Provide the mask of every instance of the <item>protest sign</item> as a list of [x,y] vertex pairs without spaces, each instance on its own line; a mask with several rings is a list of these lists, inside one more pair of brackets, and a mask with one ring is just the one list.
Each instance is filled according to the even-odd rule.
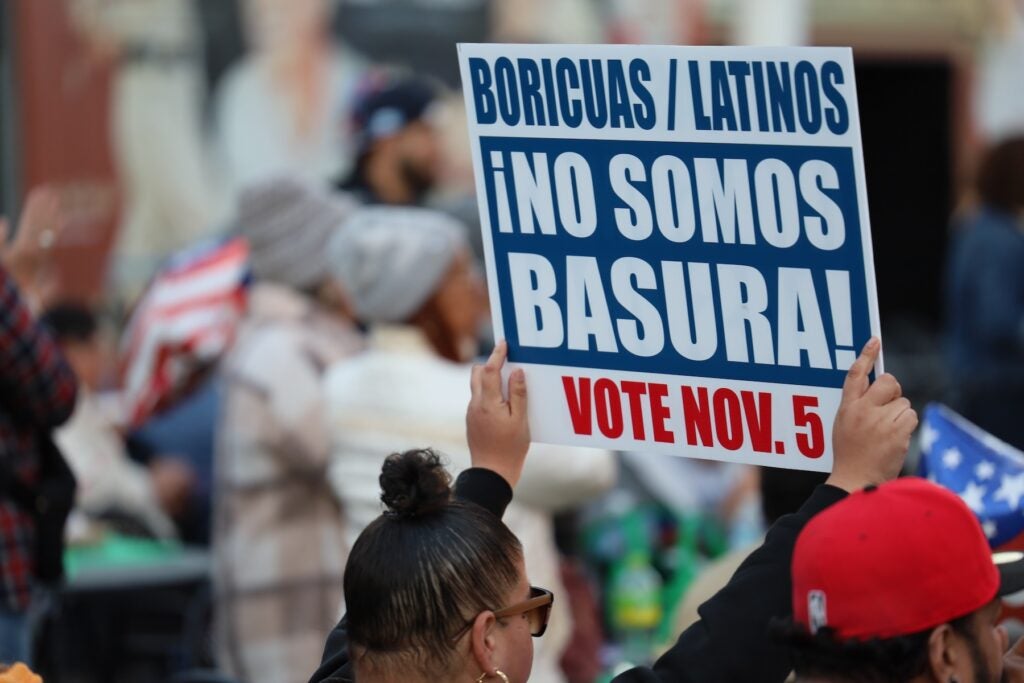
[[635,450],[820,471],[831,470],[831,429],[844,377],[858,350],[879,327],[852,56],[849,48],[668,47],[462,44],[459,48],[496,337],[508,339],[510,361],[527,372],[532,435],[536,441]]

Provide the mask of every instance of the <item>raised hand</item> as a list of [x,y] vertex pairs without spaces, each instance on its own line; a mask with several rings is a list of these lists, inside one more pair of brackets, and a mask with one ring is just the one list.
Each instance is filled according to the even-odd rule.
[[879,484],[897,477],[903,465],[911,436],[918,423],[918,416],[902,393],[899,382],[890,373],[882,374],[872,385],[867,379],[879,355],[880,343],[877,338],[871,338],[851,367],[844,383],[841,403],[833,426],[833,444],[834,462],[833,471],[827,483],[851,492],[872,484]]
[[28,195],[14,238],[8,241],[7,224],[0,226],[0,260],[10,273],[27,299],[38,304],[43,297],[43,290],[52,285],[54,269],[52,261],[53,249],[68,222],[66,211],[62,208],[58,190],[52,187],[42,186],[33,189]]
[[509,378],[508,399],[503,396],[501,371],[507,356],[507,343],[503,341],[497,344],[486,363],[473,366],[471,380],[472,396],[467,412],[467,438],[473,466],[486,468],[498,473],[514,488],[520,477],[530,442],[530,434],[526,411],[527,403],[525,376],[521,369],[514,371]]

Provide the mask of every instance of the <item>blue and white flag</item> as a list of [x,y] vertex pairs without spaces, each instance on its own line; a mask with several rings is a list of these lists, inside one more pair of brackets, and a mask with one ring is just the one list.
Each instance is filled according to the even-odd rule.
[[1024,453],[979,428],[947,407],[930,403],[926,408],[920,439],[922,457],[919,468],[920,475],[958,494],[979,518],[991,546],[997,547],[1015,538],[1024,531],[1024,511],[1020,508],[1024,496]]

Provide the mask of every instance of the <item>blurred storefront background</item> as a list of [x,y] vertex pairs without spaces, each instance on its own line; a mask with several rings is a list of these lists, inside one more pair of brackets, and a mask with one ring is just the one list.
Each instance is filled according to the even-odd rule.
[[[214,467],[214,435],[226,431],[216,412],[228,398],[221,382],[237,316],[263,316],[258,305],[243,312],[250,275],[230,241],[211,250],[202,241],[234,230],[239,193],[272,176],[285,176],[284,190],[318,183],[332,191],[369,157],[370,141],[408,192],[390,204],[420,204],[455,214],[475,234],[476,199],[456,49],[458,42],[849,45],[854,53],[886,368],[899,376],[904,392],[918,407],[951,395],[950,367],[944,354],[945,271],[957,217],[976,203],[970,192],[979,158],[991,144],[1024,132],[1024,0],[210,0],[0,0],[0,215],[15,220],[30,188],[54,187],[69,223],[55,240],[57,288],[50,297],[110,332],[92,348],[105,364],[95,389],[124,413],[117,390],[153,389],[153,422],[126,441],[112,437],[118,455],[181,485],[164,459],[194,464],[198,512],[188,523],[207,527]],[[666,579],[666,604],[678,603],[703,561],[752,543],[762,530],[757,496],[792,499],[816,482],[685,458],[657,459],[626,453],[619,487],[603,500],[555,520],[562,552],[575,557],[562,566],[583,645],[565,652],[566,680],[589,682],[617,657],[596,654],[614,611],[616,579],[631,546],[641,547]],[[148,555],[137,574],[103,565],[73,581],[52,642],[65,680],[166,680],[154,675],[214,662],[210,623],[209,556],[200,548],[137,546],[115,536],[79,539],[78,559],[106,561],[95,549]],[[193,248],[162,283],[173,291],[182,270],[224,267],[217,292],[182,286],[185,302],[215,309],[218,335],[205,336],[205,317],[191,327],[162,323],[189,309],[154,295],[135,308],[139,326],[124,325],[139,294],[167,256]],[[320,196],[286,192],[280,214],[260,211],[262,192],[250,193],[249,229],[271,226],[286,255],[299,228],[319,226]],[[368,116],[357,127],[353,107],[376,97],[396,116],[382,118],[390,152],[382,155]],[[398,71],[418,76],[402,107],[381,95]],[[339,300],[320,284],[309,304],[337,313]],[[290,296],[310,298],[309,283],[281,280]],[[670,607],[663,621],[665,639],[678,631]],[[310,254],[302,251],[293,270],[307,272]],[[572,661],[591,673],[571,676]],[[411,129],[413,144],[394,142]],[[588,594],[594,574],[602,590]]]
[[75,226],[60,242],[62,289],[91,301],[132,298],[165,254],[230,225],[236,188],[260,176],[282,170],[331,182],[347,169],[351,142],[346,105],[381,66],[411,69],[452,89],[445,105],[446,154],[443,193],[471,198],[472,186],[458,85],[455,45],[458,41],[724,43],[850,45],[855,52],[879,289],[888,355],[927,396],[940,389],[941,375],[929,371],[941,317],[941,279],[951,212],[965,199],[963,191],[981,145],[1024,126],[1024,91],[1016,82],[1024,61],[1024,3],[1019,0],[802,0],[642,0],[38,0],[12,0],[3,4],[1,208],[14,215],[23,189],[46,181],[66,184],[69,201],[88,208],[93,223]]

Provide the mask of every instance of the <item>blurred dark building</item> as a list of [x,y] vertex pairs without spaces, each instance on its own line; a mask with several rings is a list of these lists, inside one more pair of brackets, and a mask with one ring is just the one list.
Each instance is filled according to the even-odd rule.
[[491,0],[448,0],[441,2],[434,0],[342,0],[336,18],[338,33],[352,46],[374,60],[402,65],[435,77],[453,87],[459,86],[459,72],[455,45],[460,42],[486,42],[489,33]]
[[[491,0],[338,0],[333,21],[333,31],[350,46],[374,62],[403,66],[438,79],[454,88],[459,86],[459,71],[455,45],[460,42],[487,42],[491,23]],[[234,61],[247,49],[243,32],[242,6],[240,0],[193,0],[202,28],[207,79],[212,87]]]

